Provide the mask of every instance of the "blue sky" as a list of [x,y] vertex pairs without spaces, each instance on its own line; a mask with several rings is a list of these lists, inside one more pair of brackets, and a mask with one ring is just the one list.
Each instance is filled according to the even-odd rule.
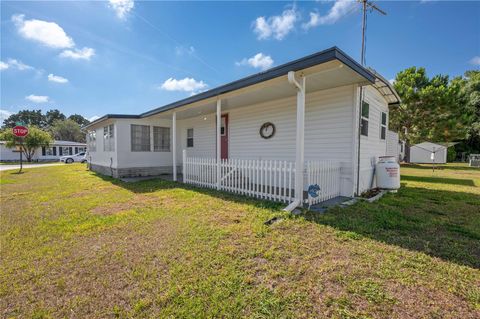
[[[121,0],[101,1],[28,2],[1,1],[1,81],[0,118],[26,108],[48,110],[56,107],[67,115],[78,113],[90,118],[108,113],[137,114],[196,93],[336,45],[358,61],[361,41],[361,17],[358,3],[345,1],[279,2],[165,2]],[[411,66],[425,66],[430,75],[441,73],[453,76],[462,75],[467,69],[478,69],[480,65],[480,1],[376,1],[389,15],[369,14],[367,37],[367,65],[373,67],[388,79],[392,79],[398,71]]]

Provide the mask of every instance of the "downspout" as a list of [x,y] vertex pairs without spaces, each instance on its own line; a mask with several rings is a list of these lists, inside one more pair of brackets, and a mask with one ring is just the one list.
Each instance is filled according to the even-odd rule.
[[[304,157],[303,159],[304,145],[304,127],[305,105],[305,78],[303,78],[303,86],[296,80],[294,71],[288,71],[288,82],[297,88],[297,134],[296,138],[297,148],[299,148],[296,152],[296,163],[295,186],[295,197],[294,201],[284,208],[284,211],[292,212],[295,208],[302,205],[303,201],[303,165]],[[303,122],[303,124],[301,125],[298,124]]]
[[359,192],[360,192],[359,188],[360,180],[360,172],[361,152],[361,129],[362,117],[361,119],[362,113],[363,92],[363,86],[361,86],[360,89],[359,107],[358,116],[359,116],[358,123],[358,129],[357,140],[358,138],[357,147],[357,181],[356,194],[354,195],[358,196],[360,195]]

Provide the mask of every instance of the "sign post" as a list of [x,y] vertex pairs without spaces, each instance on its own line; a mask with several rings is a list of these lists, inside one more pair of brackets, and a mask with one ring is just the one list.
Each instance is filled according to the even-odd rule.
[[29,132],[28,127],[24,126],[23,123],[17,122],[15,127],[12,128],[12,132],[20,141],[20,165],[19,172],[17,173],[21,173],[23,165],[23,155],[22,157],[23,151],[23,143],[24,139],[28,134]]

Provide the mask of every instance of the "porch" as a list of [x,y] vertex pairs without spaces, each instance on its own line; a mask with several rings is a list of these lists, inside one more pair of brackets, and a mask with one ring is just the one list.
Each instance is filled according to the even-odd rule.
[[151,121],[171,121],[172,180],[177,180],[181,170],[184,183],[230,192],[253,197],[292,204],[292,209],[305,203],[312,205],[340,196],[352,196],[354,188],[355,128],[358,86],[366,83],[364,78],[351,69],[334,60],[299,72],[292,71],[285,75],[242,89],[152,115]]
[[297,174],[296,163],[291,161],[243,159],[222,159],[218,161],[211,157],[189,157],[186,150],[183,150],[181,182],[201,187],[215,189],[252,197],[290,204],[299,198],[301,203],[297,204],[301,206],[305,204],[311,206],[341,196],[342,179],[346,179],[345,172],[347,167],[346,163],[334,161],[306,161],[300,177],[303,183],[298,196],[296,194],[295,181],[299,178]]

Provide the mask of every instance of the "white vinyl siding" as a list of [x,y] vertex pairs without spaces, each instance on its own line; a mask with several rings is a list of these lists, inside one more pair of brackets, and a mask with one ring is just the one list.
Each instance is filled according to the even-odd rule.
[[375,185],[375,181],[373,176],[374,168],[379,156],[384,156],[386,153],[386,140],[380,139],[381,115],[382,112],[387,113],[387,120],[388,118],[388,106],[385,100],[376,89],[371,86],[364,87],[364,101],[369,104],[369,129],[368,136],[361,136],[361,152],[360,175],[360,193]]

